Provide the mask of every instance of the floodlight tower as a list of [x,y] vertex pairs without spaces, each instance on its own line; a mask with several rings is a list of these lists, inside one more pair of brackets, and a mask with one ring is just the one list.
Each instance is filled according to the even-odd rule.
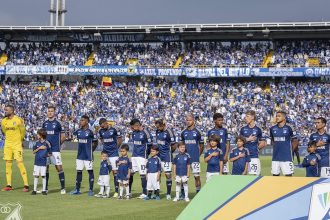
[[67,12],[66,8],[65,3],[66,0],[51,0],[50,3],[50,11],[49,9],[50,17],[50,26],[64,26],[65,24],[65,13]]

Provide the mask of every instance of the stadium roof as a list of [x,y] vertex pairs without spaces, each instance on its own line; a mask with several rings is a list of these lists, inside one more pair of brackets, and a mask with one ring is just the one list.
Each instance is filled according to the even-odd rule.
[[292,39],[330,39],[330,22],[284,22],[282,23],[230,23],[208,24],[179,24],[157,25],[115,25],[109,26],[105,25],[95,26],[0,26],[0,40],[5,41],[58,41],[81,42],[104,42],[103,37],[106,36],[112,36],[111,40],[106,42],[132,42],[130,37],[113,37],[115,35],[127,36],[142,35],[133,41],[144,41],[148,42],[153,41],[199,41],[204,40],[208,41],[215,40],[269,40]]

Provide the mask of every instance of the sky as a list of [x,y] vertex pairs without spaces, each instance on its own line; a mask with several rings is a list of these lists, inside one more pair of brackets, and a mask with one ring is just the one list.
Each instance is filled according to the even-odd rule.
[[[330,0],[275,0],[271,1],[267,0],[139,0],[122,0],[118,1],[112,0],[66,0],[66,5],[67,11],[65,25],[102,25],[157,24],[190,24],[213,23],[237,23],[266,22],[283,22],[306,21],[330,21]],[[49,25],[49,15],[48,10],[50,6],[50,0],[3,0],[0,7],[0,26],[21,25]]]

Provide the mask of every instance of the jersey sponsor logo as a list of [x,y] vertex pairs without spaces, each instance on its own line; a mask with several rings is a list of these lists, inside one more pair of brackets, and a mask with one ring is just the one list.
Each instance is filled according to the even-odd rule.
[[165,145],[167,143],[165,141],[157,140],[157,144],[161,145]]
[[142,145],[142,142],[140,141],[134,141],[133,144],[136,145]]
[[81,143],[87,143],[89,141],[86,139],[78,139],[78,142]]
[[112,138],[107,138],[109,139],[104,139],[104,142],[114,142],[114,139]]
[[16,129],[13,127],[6,127],[5,129],[7,130],[5,131],[14,130]]
[[49,135],[51,135],[55,134],[55,131],[53,130],[49,131],[47,131],[48,136]]
[[185,144],[196,144],[196,140],[185,140]]
[[284,137],[274,137],[274,141],[282,142],[287,140],[286,139],[285,137]]

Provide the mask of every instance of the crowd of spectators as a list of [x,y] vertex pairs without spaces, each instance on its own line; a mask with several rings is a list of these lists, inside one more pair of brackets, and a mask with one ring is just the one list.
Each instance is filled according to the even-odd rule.
[[330,67],[330,40],[315,40],[313,41],[279,41],[271,42],[267,41],[257,42],[202,42],[180,43],[152,43],[148,44],[144,43],[134,44],[101,44],[97,45],[83,44],[49,43],[28,44],[24,43],[18,44],[11,44],[2,51],[8,55],[8,59],[7,64],[20,65],[84,65],[91,54],[94,59],[93,65],[125,65],[130,60],[135,60],[137,65],[152,67],[173,67],[180,56],[182,58],[181,67],[203,66],[232,67],[261,67],[266,56],[270,51],[274,52],[269,64],[275,67],[305,67],[310,66],[309,59],[313,58],[317,59],[317,65]]
[[137,64],[143,66],[153,66],[151,67],[160,66],[172,67],[175,63],[181,53],[182,49],[180,44],[174,43],[166,43],[162,44],[155,45],[147,44],[128,44],[116,45],[110,44],[100,45],[96,50],[94,54],[94,65],[124,65],[126,61],[131,60],[137,60]]
[[121,130],[126,139],[130,131],[129,122],[132,118],[139,118],[144,126],[154,131],[153,123],[156,118],[164,118],[167,122],[168,126],[172,128],[177,136],[185,127],[185,113],[192,112],[196,116],[197,126],[204,134],[213,127],[212,116],[215,111],[224,114],[226,126],[231,134],[236,134],[239,128],[244,125],[244,114],[249,108],[257,111],[257,122],[266,135],[273,122],[274,111],[281,109],[288,111],[288,120],[303,140],[315,129],[313,124],[315,117],[322,116],[329,119],[330,97],[330,84],[315,81],[285,82],[277,83],[273,82],[253,81],[246,82],[228,81],[219,82],[209,80],[199,81],[188,81],[170,82],[154,80],[136,81],[120,81],[114,80],[112,87],[101,87],[99,80],[92,83],[81,82],[69,83],[61,82],[54,85],[50,88],[38,89],[33,83],[2,83],[0,101],[2,110],[0,117],[4,116],[4,107],[7,102],[16,105],[16,113],[25,119],[27,131],[27,140],[31,140],[35,137],[37,129],[45,119],[48,104],[57,106],[58,118],[63,122],[68,138],[78,126],[79,117],[86,113],[92,120],[91,125],[98,117],[105,117],[115,122],[117,128]]
[[92,46],[84,44],[85,45],[79,45],[59,43],[42,43],[38,44],[11,44],[4,50],[8,57],[7,65],[70,65],[79,66],[84,65],[87,60],[89,55],[92,51]]
[[188,45],[184,54],[182,65],[185,66],[221,66],[229,66],[252,67],[259,67],[262,65],[264,57],[265,57],[270,47],[270,43],[253,43],[235,42],[229,43],[213,42],[207,43],[192,43]]
[[307,67],[311,65],[308,61],[314,58],[318,59],[319,64],[317,65],[330,67],[330,40],[319,40],[317,41],[286,41],[276,42],[276,45],[274,47],[274,54],[271,61],[272,65],[280,67],[286,66],[297,67]]

